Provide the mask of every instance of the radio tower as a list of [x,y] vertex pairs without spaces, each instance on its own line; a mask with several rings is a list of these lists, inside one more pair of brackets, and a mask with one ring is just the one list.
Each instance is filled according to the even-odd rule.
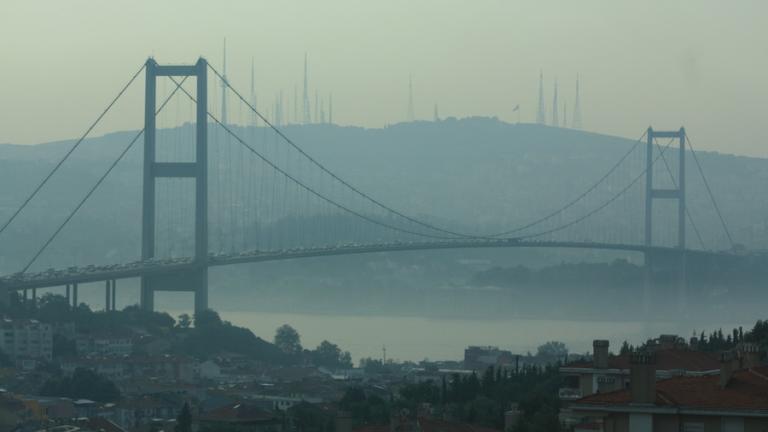
[[303,124],[307,124],[311,123],[310,107],[308,91],[308,80],[307,59],[307,55],[305,52],[304,71],[304,76],[303,99]]
[[333,124],[333,103],[332,94],[333,93],[329,94],[329,103],[328,122],[329,124]]
[[552,126],[557,127],[559,127],[559,119],[558,112],[559,108],[558,103],[557,84],[557,80],[555,80],[554,87],[553,105],[552,122]]
[[582,129],[582,121],[580,105],[579,75],[577,73],[576,82],[576,87],[574,107],[574,111],[572,117],[572,128],[577,129]]
[[415,117],[413,99],[412,82],[412,78],[410,74],[409,75],[409,97],[408,106],[407,121],[411,122],[415,121]]
[[222,100],[221,117],[221,121],[223,125],[227,125],[227,84],[228,82],[227,77],[226,54],[226,39],[225,37],[223,48],[223,67],[222,84]]
[[563,103],[563,127],[565,128],[569,127],[566,125],[568,124],[567,119],[567,104],[565,100]]
[[[251,103],[255,109],[257,108],[256,104],[255,81],[254,63],[254,59],[252,58],[251,70],[250,95]],[[254,112],[252,115],[252,126],[257,126],[258,118],[257,114]]]
[[543,71],[540,71],[539,99],[538,109],[536,121],[537,124],[546,124],[546,117],[544,101],[543,73]]

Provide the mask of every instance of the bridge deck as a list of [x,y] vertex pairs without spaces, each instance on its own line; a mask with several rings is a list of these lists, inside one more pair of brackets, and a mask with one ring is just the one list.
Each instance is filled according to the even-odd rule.
[[[223,254],[209,256],[208,262],[201,264],[190,258],[181,258],[99,266],[71,267],[65,270],[48,270],[44,272],[11,275],[0,278],[0,288],[15,290],[61,286],[68,284],[94,282],[107,280],[133,278],[147,275],[162,274],[187,271],[206,265],[210,267],[248,263],[330,256],[389,252],[452,249],[507,248],[561,248],[586,249],[675,254],[679,253],[679,249],[668,247],[588,242],[549,241],[523,241],[504,239],[500,240],[468,240],[444,242],[396,243],[372,245],[350,245],[322,248],[303,248],[279,251],[251,251],[233,255]],[[686,254],[699,255],[732,255],[722,251],[686,250]]]

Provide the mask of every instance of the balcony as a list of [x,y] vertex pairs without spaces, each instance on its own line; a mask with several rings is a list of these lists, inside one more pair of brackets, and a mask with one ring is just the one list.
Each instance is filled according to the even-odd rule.
[[574,400],[582,398],[582,393],[580,389],[576,388],[565,387],[558,390],[558,396],[560,400]]

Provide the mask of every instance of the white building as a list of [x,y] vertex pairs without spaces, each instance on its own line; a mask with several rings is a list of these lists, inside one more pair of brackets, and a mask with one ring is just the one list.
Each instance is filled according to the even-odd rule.
[[132,354],[134,345],[133,340],[133,335],[127,332],[121,332],[109,333],[108,332],[93,334],[79,334],[76,339],[76,347],[79,355],[116,356],[126,356]]
[[49,361],[52,359],[53,337],[53,332],[50,325],[41,323],[35,320],[21,319],[2,319],[2,333],[0,336],[0,349],[7,355],[16,361],[20,361],[24,359],[40,359]]

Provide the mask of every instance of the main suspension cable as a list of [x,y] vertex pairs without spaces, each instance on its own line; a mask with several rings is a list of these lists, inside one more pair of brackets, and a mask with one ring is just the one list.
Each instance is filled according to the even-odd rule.
[[[299,180],[295,177],[278,166],[255,149],[248,144],[226,125],[225,125],[216,117],[211,112],[206,112],[209,117],[243,146],[277,172],[319,198],[340,209],[351,214],[374,224],[398,231],[423,237],[446,240],[456,240],[456,238],[427,234],[405,229],[379,221],[354,210],[327,197]],[[181,86],[181,91],[189,97],[192,101],[196,102],[196,99],[185,89]],[[176,81],[171,77],[172,80]]]
[[[698,239],[702,249],[706,249],[703,239],[693,219],[688,206],[686,204],[685,209],[687,218],[693,228],[694,232]],[[678,184],[675,180],[670,167],[665,156],[664,157],[662,152],[662,160],[670,177],[671,182],[675,188],[678,188]],[[661,146],[656,142],[657,147],[661,152]]]
[[433,230],[464,238],[470,238],[485,239],[501,237],[530,228],[556,216],[572,206],[594,190],[619,167],[641,142],[646,135],[646,130],[642,135],[624,155],[610,168],[608,172],[577,197],[562,207],[526,225],[494,234],[480,235],[467,234],[441,228],[434,225],[414,218],[384,204],[342,179],[337,175],[307,153],[268,120],[249,103],[214,67],[209,64],[210,68],[240,100],[269,127],[290,145],[324,172],[360,196],[389,212],[401,217],[409,221]]
[[[124,149],[78,204],[70,213],[60,226],[55,231],[24,267],[20,273],[25,273],[29,268],[46,249],[86,202],[100,186],[106,178],[118,164],[139,138],[144,133],[146,128],[142,128]],[[187,77],[185,76],[181,83],[178,83],[176,89],[169,95],[155,112],[155,116],[162,110],[175,94]]]
[[517,239],[522,240],[538,237],[565,229],[578,223],[601,211],[625,193],[645,175],[649,169],[652,169],[655,164],[663,154],[669,147],[669,144],[657,155],[648,167],[647,167],[626,186],[612,197],[603,203],[603,204],[578,218],[557,227],[543,231],[531,234],[519,236]]
[[65,154],[29,195],[5,223],[0,228],[0,235],[9,226],[38,193],[71,155],[79,146],[111,109],[144,69],[146,65],[142,64],[138,71],[134,74],[118,93],[96,119],[85,132]]
[[609,177],[634,151],[640,144],[647,133],[647,129],[622,156],[608,171],[608,172],[592,184],[592,185],[579,195],[558,209],[546,215],[517,228],[494,234],[489,235],[489,237],[500,237],[515,233],[540,224],[560,214],[577,203],[593,191]]
[[393,208],[386,205],[360,190],[337,175],[314,158],[307,153],[299,146],[268,120],[235,89],[223,77],[214,67],[209,64],[209,68],[225,83],[226,87],[232,91],[242,102],[270,128],[285,141],[316,166],[336,180],[360,196],[391,213],[403,218],[411,222],[422,226],[432,230],[459,237],[466,238],[481,238],[481,236],[466,234],[444,229],[411,217]]
[[697,155],[687,134],[686,133],[685,138],[694,160],[696,164],[712,203],[721,224],[730,244],[731,248],[733,248],[735,244],[720,209],[716,199],[710,187],[709,183],[697,156]]

